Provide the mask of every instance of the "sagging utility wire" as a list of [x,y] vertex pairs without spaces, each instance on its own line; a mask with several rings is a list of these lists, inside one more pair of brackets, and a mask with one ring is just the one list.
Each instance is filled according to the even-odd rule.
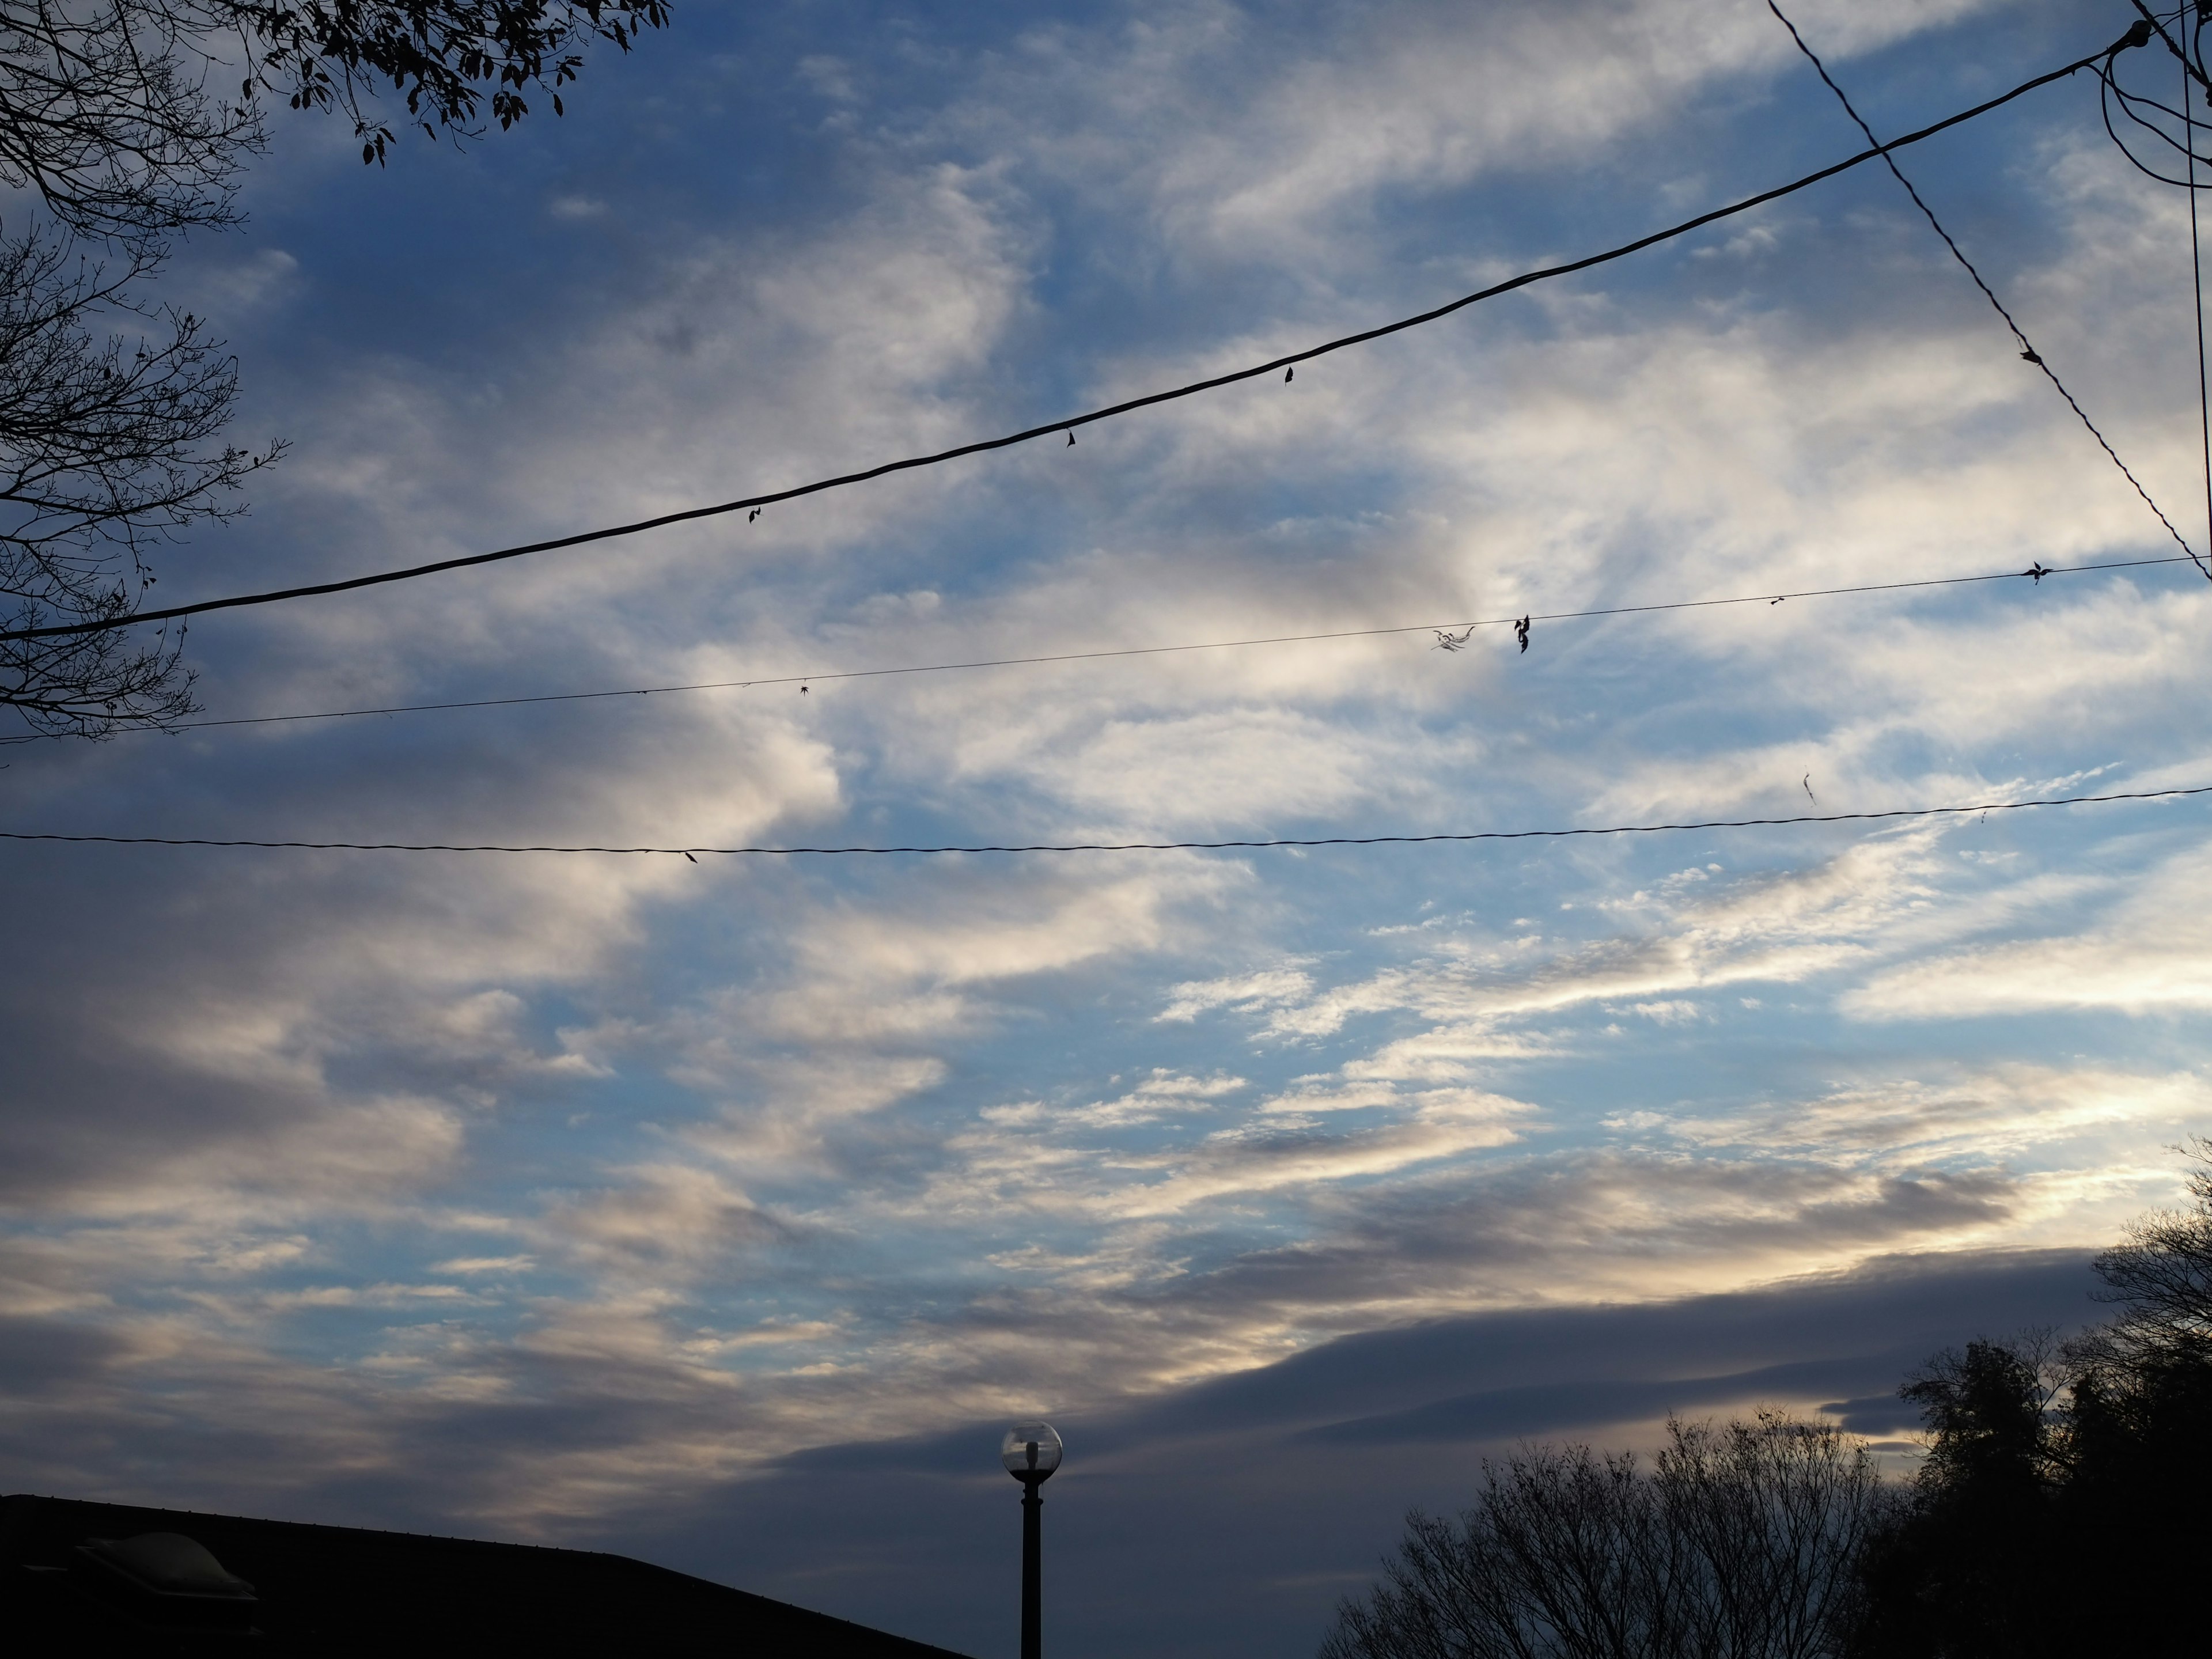
[[1944,119],[1784,184],[1590,256],[1530,270],[1431,309],[1243,368],[1006,434],[744,498],[489,551],[349,578],[183,605],[112,619],[0,631],[0,641],[44,638],[106,631],[141,623],[352,591],[620,538],[672,526],[757,508],[1064,434],[1072,444],[1078,428],[1275,373],[1335,352],[1432,323],[1475,304],[1546,281],[1596,268],[1785,197],[1988,113],[2029,93],[2089,68],[2100,71],[2120,52],[2142,46],[2151,38],[2151,26],[2140,22],[2112,45]]
[[1591,837],[1844,823],[1894,821],[2106,803],[2161,800],[2212,793],[2212,785],[2187,787],[1911,809],[1581,828],[1248,840],[1014,844],[793,847],[580,846],[321,842],[143,836],[0,831],[0,841],[118,846],[370,852],[682,856],[696,864],[699,855],[744,856],[1048,854],[1238,850],[1430,844]]
[[[2119,80],[2117,58],[2100,65],[2100,108],[2109,137],[2134,167],[2155,180],[2188,190],[2191,258],[2191,299],[2194,315],[2200,409],[2200,434],[2208,536],[2212,538],[2212,379],[2208,379],[2200,220],[2197,193],[2208,183],[2198,179],[2198,165],[2212,159],[2199,151],[2199,129],[2212,141],[2212,126],[2197,118],[2192,105],[2199,90],[2212,106],[2212,76],[2207,74],[2204,33],[2212,18],[2212,0],[2191,0],[2169,15],[2154,13],[2141,0],[2135,1],[2142,20],[2137,26],[2153,31],[2180,66],[2180,88],[2175,106],[2154,96],[2130,91]],[[2112,121],[2116,107],[2139,142],[2152,140],[2154,161],[2146,162]],[[2178,154],[2184,176],[2176,178],[2160,169],[2160,160],[2170,166]]]
[[[2212,9],[2202,0],[2193,0],[2169,14],[2154,13],[2140,0],[2135,0],[2145,42],[2154,35],[2180,63],[2184,94],[2177,105],[2148,93],[2130,90],[2120,79],[2117,55],[2101,61],[2099,69],[2101,112],[2110,137],[2133,166],[2158,182],[2194,191],[2212,185],[2212,179],[2197,179],[2192,164],[2212,164],[2212,154],[2198,149],[2200,142],[2212,145],[2212,130],[2190,112],[2189,88],[2192,81],[2212,104],[2212,76],[2208,76],[2203,36]],[[2184,168],[2184,177],[2163,170],[2166,166]],[[2113,124],[2116,112],[2132,136]]]
[[[526,695],[186,721],[160,730],[170,732],[271,725],[770,687],[861,679],[954,672],[1389,636],[1428,632],[1436,635],[1435,647],[1453,653],[1467,648],[1479,629],[1510,627],[1526,651],[1526,626],[1535,621],[1571,621],[1737,605],[1778,605],[1788,599],[1820,599],[2030,579],[2038,587],[2043,577],[2189,562],[2180,555],[2053,568],[2037,562],[2026,570],[1610,607],[1440,623],[1401,624],[1354,629],[848,670],[761,676],[745,679]],[[59,734],[35,732],[0,738],[0,746],[59,739]]]
[[[2041,371],[2177,544],[2208,580],[2212,581],[2212,567],[2198,556],[2029,339],[2021,325],[1942,224],[1891,154],[1883,152],[1884,163],[1958,263],[2001,318],[2019,344],[2021,358]],[[1772,13],[1869,142],[1879,145],[1880,141],[1840,86],[1775,0],[1766,0]],[[2110,75],[2100,74],[2100,85]]]

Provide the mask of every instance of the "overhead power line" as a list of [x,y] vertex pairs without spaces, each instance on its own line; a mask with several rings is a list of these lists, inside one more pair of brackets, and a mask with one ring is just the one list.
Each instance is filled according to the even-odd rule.
[[580,846],[323,842],[117,836],[0,831],[0,841],[121,846],[372,852],[682,856],[696,863],[698,856],[757,856],[1032,854],[1243,850],[1451,843],[1604,836],[1857,822],[1893,821],[2112,802],[2157,800],[2212,793],[2212,785],[2182,788],[1911,809],[1582,828],[1206,841],[896,846]]
[[[1196,642],[1118,647],[927,664],[757,676],[744,679],[514,696],[186,721],[157,730],[167,732],[294,723],[602,700],[963,672],[1346,640],[1517,625],[1518,617],[1494,617]],[[1742,605],[2020,580],[2039,581],[2044,577],[2191,562],[2183,554],[2156,558],[2101,562],[2074,567],[2035,566],[2026,571],[2003,572],[1601,608],[1532,615],[1525,620],[1552,622]],[[2,744],[43,741],[56,734],[31,733],[0,739]]]
[[[2195,152],[2197,120],[2189,106],[2189,82],[2193,79],[2212,91],[2203,67],[2203,33],[2207,20],[2205,12],[2198,10],[2193,28],[2185,28],[2181,42],[2166,32],[2166,21],[2179,23],[2188,7],[2179,9],[2169,20],[2161,21],[2136,0],[2148,29],[2154,29],[2170,53],[2180,62],[2183,78],[2181,99],[2170,106],[2161,98],[2131,92],[2118,82],[2116,59],[2100,67],[2100,109],[2110,137],[2133,166],[2160,182],[2195,191],[2205,187],[2194,179],[2194,163],[2208,159]],[[2154,161],[2146,163],[2112,121],[2115,106],[2140,135],[2149,137],[2167,151],[2178,153],[2189,163],[2190,176],[2176,178],[2161,171],[2158,161],[2172,159],[2154,149]],[[2183,136],[2177,139],[2166,128],[2179,125]]]
[[[1882,158],[1887,167],[1954,258],[1996,313],[2019,344],[2021,357],[2040,370],[2184,552],[2210,580],[2212,570],[2196,553],[2052,368],[1901,169],[1893,156],[1885,150]],[[1767,0],[1771,11],[1784,26],[1800,51],[1870,143],[1881,143],[1844,92],[1775,0]],[[2196,208],[2191,196],[2192,225]]]
[[1074,428],[1285,370],[1328,355],[1434,322],[1475,304],[1546,281],[1598,267],[1785,197],[1990,112],[2039,88],[2099,65],[2150,39],[2150,26],[2139,23],[2111,46],[1929,126],[1775,187],[1612,248],[1569,262],[1528,271],[1431,309],[1243,368],[989,439],[718,504],[682,510],[620,525],[352,578],[187,604],[114,619],[0,631],[0,641],[64,636],[365,588],[623,537],[679,524],[764,507],[1066,433],[1072,442]]
[[[2200,223],[2198,164],[2206,159],[2196,149],[2201,123],[2194,113],[2192,81],[2212,94],[2212,80],[2205,71],[2204,33],[2212,9],[2202,3],[2180,5],[2165,20],[2136,0],[2145,27],[2154,31],[2181,68],[2179,100],[2171,106],[2159,98],[2131,93],[2119,82],[2115,58],[2100,66],[2100,108],[2109,137],[2129,162],[2151,179],[2188,190],[2191,253],[2191,298],[2194,314],[2200,408],[2200,443],[2205,483],[2208,535],[2212,535],[2212,380],[2208,380]],[[2181,157],[2183,176],[2177,178],[2139,157],[2112,119],[2115,105],[2140,138],[2146,136]],[[2169,21],[2180,33],[2179,40],[2166,30]],[[2168,128],[2179,125],[2179,139]]]

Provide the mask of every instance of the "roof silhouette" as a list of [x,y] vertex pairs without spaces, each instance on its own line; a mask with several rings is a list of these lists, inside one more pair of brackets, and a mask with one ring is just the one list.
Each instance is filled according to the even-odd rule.
[[39,1635],[48,1640],[17,1650],[172,1653],[244,1650],[265,1654],[404,1653],[410,1648],[479,1647],[484,1651],[739,1652],[752,1659],[961,1659],[947,1650],[615,1554],[20,1495],[0,1498],[0,1627],[13,1645]]

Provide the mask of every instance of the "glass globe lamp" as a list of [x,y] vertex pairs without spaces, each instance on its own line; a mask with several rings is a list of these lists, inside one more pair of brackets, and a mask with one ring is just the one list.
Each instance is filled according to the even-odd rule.
[[1043,1481],[1059,1468],[1064,1449],[1060,1435],[1048,1423],[1030,1422],[1017,1424],[1007,1431],[1001,1445],[1001,1461],[1009,1474],[1026,1486]]

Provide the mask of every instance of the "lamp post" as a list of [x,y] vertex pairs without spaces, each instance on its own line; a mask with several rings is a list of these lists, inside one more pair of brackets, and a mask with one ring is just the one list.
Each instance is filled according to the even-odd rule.
[[1032,1422],[1014,1425],[1002,1440],[1001,1460],[1008,1473],[1023,1484],[1024,1496],[1021,1659],[1041,1659],[1041,1498],[1037,1488],[1060,1467],[1064,1446],[1059,1435],[1048,1423]]

